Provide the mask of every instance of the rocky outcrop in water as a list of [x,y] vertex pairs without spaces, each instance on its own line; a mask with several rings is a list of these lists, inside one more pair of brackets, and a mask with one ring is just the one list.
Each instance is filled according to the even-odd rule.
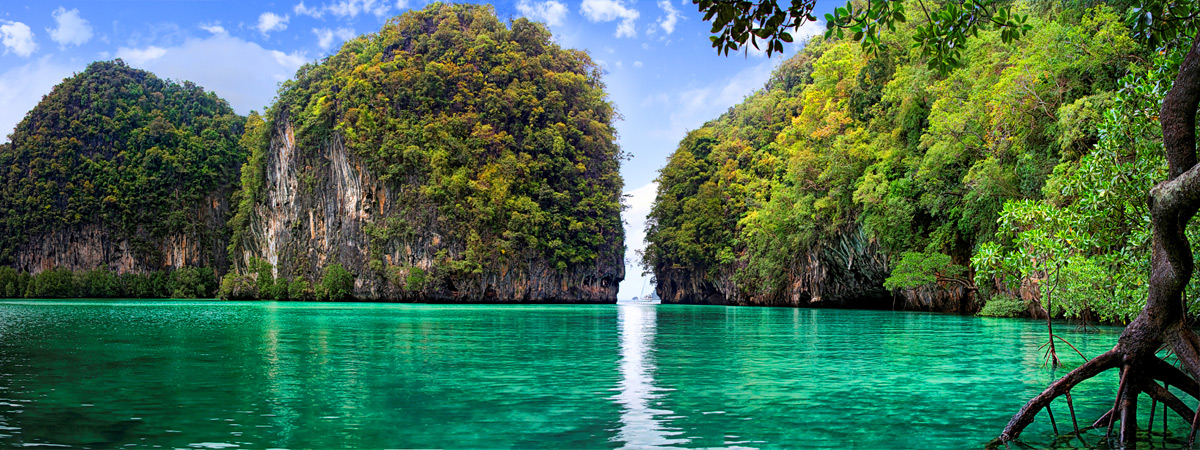
[[86,70],[62,81],[32,109],[13,131],[10,143],[0,144],[0,215],[0,264],[35,274],[54,268],[82,271],[103,268],[120,273],[145,273],[191,267],[206,267],[224,272],[227,262],[229,199],[247,154],[239,143],[246,118],[236,115],[225,101],[189,82],[175,83],[117,61],[91,63]]
[[243,190],[234,220],[231,257],[237,272],[226,279],[230,297],[263,297],[260,279],[270,278],[314,286],[318,298],[330,293],[327,270],[340,265],[354,277],[350,297],[361,300],[444,302],[508,302],[615,303],[618,284],[625,277],[619,165],[622,158],[611,123],[616,113],[604,94],[599,69],[584,52],[558,48],[544,26],[521,19],[503,24],[488,6],[435,4],[391,19],[379,32],[359,37],[319,64],[307,66],[281,88],[279,99],[254,135],[258,142],[243,175]]
[[787,279],[781,292],[765,294],[757,293],[754,286],[739,288],[729,271],[714,279],[705,271],[697,271],[684,268],[668,268],[657,271],[657,293],[664,303],[691,304],[883,309],[965,313],[975,313],[980,308],[973,294],[958,285],[936,285],[890,292],[883,288],[883,282],[889,274],[888,258],[882,253],[879,245],[859,228],[838,234],[835,239],[820,242],[811,249],[798,256],[786,274]]
[[463,259],[466,243],[449,237],[456,231],[438,215],[436,205],[410,201],[365,168],[361,158],[349,152],[338,136],[316,149],[297,150],[294,127],[288,122],[275,128],[266,165],[265,199],[255,205],[245,245],[235,255],[243,264],[253,257],[265,260],[275,268],[277,277],[288,279],[302,277],[319,281],[324,266],[340,263],[356,275],[353,295],[355,299],[425,302],[614,303],[619,282],[624,278],[624,266],[617,247],[592,264],[565,271],[552,269],[545,259],[531,254],[485,267],[478,273],[464,273],[449,267],[449,262]]
[[657,293],[664,303],[768,306],[860,308],[882,309],[890,307],[892,296],[881,286],[888,273],[887,259],[880,253],[878,243],[866,237],[860,229],[840,234],[836,239],[821,242],[808,251],[796,257],[786,275],[787,279],[779,293],[757,293],[757,287],[739,288],[730,274],[725,274],[715,283],[710,281],[706,273],[677,268],[657,271]]

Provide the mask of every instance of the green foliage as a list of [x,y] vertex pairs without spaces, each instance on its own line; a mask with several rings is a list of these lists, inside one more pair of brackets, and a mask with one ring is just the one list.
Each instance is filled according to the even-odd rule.
[[611,122],[618,116],[605,94],[600,69],[585,52],[559,48],[544,25],[518,18],[505,25],[490,6],[434,4],[390,19],[380,31],[347,41],[337,54],[301,68],[294,79],[284,82],[265,123],[251,115],[242,144],[253,151],[244,171],[230,250],[235,257],[245,243],[254,202],[261,200],[270,131],[291,123],[295,131],[296,158],[323,165],[316,151],[332,143],[342,143],[365,163],[365,169],[384,182],[397,197],[388,218],[373,217],[368,226],[371,270],[385,276],[384,250],[399,247],[398,241],[414,236],[408,220],[420,216],[423,223],[435,223],[447,251],[443,265],[459,274],[475,274],[485,267],[542,259],[558,270],[593,265],[599,258],[620,260],[622,249],[620,161],[623,157]]
[[275,281],[273,265],[263,259],[252,257],[249,260],[249,270],[253,275],[255,282],[255,290],[258,298],[267,299],[274,299],[278,298],[277,287],[279,286]]
[[290,284],[286,278],[280,277],[275,280],[274,286],[272,290],[274,295],[273,299],[282,301],[291,299]]
[[111,271],[106,268],[97,268],[77,275],[79,291],[85,294],[79,295],[84,297],[99,298],[108,298],[117,297],[123,293],[120,279],[117,273]]
[[239,300],[260,299],[258,287],[253,276],[240,274],[232,270],[222,278],[218,295],[221,300]]
[[28,282],[28,274],[21,273],[10,267],[0,267],[0,298],[19,298],[24,297]]
[[311,301],[316,298],[315,294],[309,282],[304,277],[296,276],[288,286],[288,297],[291,300],[306,301]]
[[348,300],[352,298],[354,285],[354,275],[349,272],[340,264],[334,264],[326,266],[317,294],[319,300],[340,301]]
[[18,272],[12,268],[4,267],[0,269],[0,297],[7,298],[212,298],[216,292],[217,282],[215,272],[208,268],[185,268],[169,272],[155,272],[143,274],[127,273],[119,274],[104,267],[83,271],[74,271],[64,268],[56,268],[33,275]]
[[884,281],[884,287],[889,290],[915,288],[952,280],[962,280],[966,273],[966,268],[960,265],[954,264],[950,256],[940,253],[905,252],[895,265],[890,276]]
[[15,253],[30,240],[48,233],[81,225],[100,224],[117,239],[131,240],[139,258],[160,258],[151,247],[137,244],[158,237],[183,233],[198,239],[216,239],[221,230],[208,230],[195,220],[195,211],[211,195],[231,186],[247,153],[238,143],[244,123],[225,101],[189,82],[177,83],[159,79],[152,74],[131,68],[120,61],[91,63],[85,71],[62,81],[16,126],[9,144],[0,147],[0,218],[0,264],[12,263]]
[[58,268],[44,271],[33,276],[25,294],[25,298],[70,298],[79,297],[77,286],[74,274],[71,270],[63,268]]
[[[1143,308],[1149,283],[1151,236],[1146,193],[1160,180],[1166,179],[1166,163],[1161,148],[1161,128],[1157,119],[1161,101],[1176,72],[1182,53],[1181,49],[1157,57],[1150,67],[1134,71],[1120,81],[1121,89],[1111,95],[1097,125],[1098,142],[1079,158],[1058,164],[1045,186],[1045,199],[1004,203],[995,240],[982,245],[972,261],[978,283],[992,283],[1011,292],[1024,279],[1036,279],[1043,297],[1050,296],[1049,312],[1075,318],[1096,315],[1103,321],[1128,322]],[[1196,298],[1200,287],[1195,281],[1188,288],[1187,298]],[[1197,231],[1194,226],[1187,231],[1195,247]],[[1189,312],[1196,314],[1200,308],[1193,302]]]
[[236,250],[242,247],[253,211],[253,206],[265,182],[265,162],[268,149],[270,129],[262,117],[252,110],[246,120],[244,131],[239,141],[239,146],[250,154],[240,172],[240,189],[235,192],[231,200],[234,206],[233,215],[229,222],[230,228],[235,231],[231,235],[227,250],[232,261],[239,261]]
[[[959,2],[935,2],[928,7],[923,2],[911,13],[907,12],[905,0],[883,0],[866,3],[850,1],[824,17],[828,30],[824,37],[858,41],[865,53],[876,54],[889,49],[884,30],[895,32],[909,21],[909,14],[924,14],[913,18],[912,48],[920,49],[920,55],[928,60],[928,66],[944,73],[963,64],[963,52],[971,38],[978,38],[981,31],[987,29],[996,30],[1001,42],[1008,44],[1035,27],[1028,23],[1029,16],[1020,14],[1009,3],[990,0],[967,0]],[[749,43],[759,50],[758,40],[764,40],[768,54],[783,51],[784,43],[794,42],[788,29],[797,29],[806,22],[816,22],[817,18],[812,14],[816,1],[794,1],[785,7],[780,7],[778,0],[759,0],[755,2],[731,2],[715,0],[692,0],[705,15],[704,20],[713,22],[711,42],[718,52],[725,54]]]
[[172,272],[163,292],[168,292],[170,298],[182,299],[201,298],[214,298],[218,287],[216,273],[210,268],[183,268]]
[[411,267],[389,266],[387,274],[388,280],[395,286],[411,292],[419,292],[426,286],[428,279],[426,271],[419,267]]
[[[972,274],[961,266],[997,236],[1002,214],[1036,214],[1036,210],[1019,211],[1005,202],[1061,201],[1056,166],[1076,164],[1105,133],[1101,126],[1125,74],[1151,53],[1133,38],[1115,10],[1101,6],[1074,15],[1071,21],[1057,21],[1017,4],[1012,9],[1034,27],[1021,39],[1008,45],[1002,31],[983,31],[969,37],[956,70],[931,70],[920,50],[902,51],[924,25],[906,22],[879,36],[881,51],[867,56],[858,41],[813,38],[800,53],[784,62],[766,86],[719,118],[688,134],[660,172],[657,198],[648,219],[644,268],[659,275],[670,270],[696,271],[713,279],[731,279],[742,295],[778,295],[785,275],[803,266],[797,259],[820,242],[862,229],[890,255],[900,256],[888,286],[904,288],[940,280],[972,287]],[[946,260],[961,265],[953,273],[934,270]],[[1137,206],[1121,217],[1136,217]],[[1130,185],[1143,198],[1146,189]],[[974,271],[986,271],[985,265],[973,264]],[[1023,274],[1005,280],[1017,284]],[[979,284],[990,289],[991,277]],[[1004,250],[992,255],[1004,260]],[[905,257],[907,251],[924,257]]]
[[992,297],[986,302],[977,315],[988,317],[1000,317],[1004,318],[1023,317],[1028,314],[1025,303],[1018,298],[1007,294],[1000,294]]

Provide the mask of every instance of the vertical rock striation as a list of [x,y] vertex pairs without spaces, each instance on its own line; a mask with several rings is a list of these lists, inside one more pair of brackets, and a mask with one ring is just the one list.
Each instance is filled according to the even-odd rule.
[[[255,204],[246,244],[234,254],[240,264],[247,264],[252,256],[267,261],[276,269],[276,276],[291,279],[298,276],[318,280],[324,267],[337,262],[355,273],[354,297],[358,299],[418,302],[615,303],[618,284],[625,277],[621,248],[610,249],[603,259],[565,271],[555,269],[540,255],[529,253],[490,265],[475,274],[448,273],[442,262],[462,258],[466,243],[451,237],[455,232],[438,213],[435,206],[423,201],[407,199],[366,169],[361,158],[347,151],[342,138],[335,136],[316,149],[297,150],[293,124],[285,121],[274,129],[267,164],[264,200]],[[406,231],[396,238],[374,239],[369,232],[402,223]],[[405,282],[413,267],[431,275],[430,281],[419,287],[408,287]],[[371,267],[373,258],[381,262],[383,270]]]
[[305,67],[283,87],[243,179],[243,203],[235,220],[231,257],[240,277],[257,277],[258,260],[269,263],[277,279],[306,281],[320,287],[325,269],[338,263],[354,276],[352,297],[361,300],[440,302],[510,302],[613,303],[624,272],[624,239],[620,216],[620,152],[610,123],[615,114],[604,93],[597,68],[584,53],[557,48],[544,27],[520,18],[506,25],[486,6],[436,4],[392,19],[379,32],[349,41],[339,53],[316,65]]
[[186,267],[211,267],[220,274],[229,268],[227,253],[228,237],[224,230],[229,212],[229,189],[210,195],[192,209],[184,213],[194,221],[193,226],[162,236],[155,236],[143,228],[136,228],[130,233],[99,221],[63,227],[38,234],[16,249],[11,266],[20,271],[36,274],[46,270],[61,268],[80,271],[104,267],[119,273],[147,273],[157,271],[170,271]]
[[760,286],[740,286],[734,281],[731,268],[723,272],[716,282],[709,281],[708,272],[680,268],[667,268],[656,270],[657,292],[664,303],[769,306],[859,308],[891,308],[892,295],[881,287],[889,272],[886,258],[881,252],[877,242],[868,238],[862,230],[857,228],[837,235],[834,239],[819,242],[807,251],[796,255],[785,275],[786,280],[776,292],[762,292]]

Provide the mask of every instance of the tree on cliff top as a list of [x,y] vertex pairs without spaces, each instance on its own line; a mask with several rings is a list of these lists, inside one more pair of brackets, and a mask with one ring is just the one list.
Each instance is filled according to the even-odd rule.
[[[1164,386],[1173,386],[1200,399],[1200,337],[1187,325],[1184,291],[1194,272],[1194,259],[1184,230],[1200,208],[1200,167],[1197,163],[1196,117],[1200,99],[1200,38],[1197,34],[1200,16],[1200,6],[1191,1],[1143,0],[1136,2],[1113,2],[1128,7],[1128,19],[1136,32],[1153,46],[1166,49],[1188,48],[1175,79],[1163,101],[1159,115],[1169,177],[1150,190],[1148,198],[1152,232],[1150,285],[1145,308],[1125,329],[1114,348],[1090,360],[1058,380],[1020,409],[996,440],[1001,443],[1016,439],[1042,409],[1047,408],[1054,399],[1064,395],[1071,406],[1070,390],[1080,382],[1113,368],[1120,368],[1120,382],[1113,407],[1095,423],[1111,430],[1114,422],[1120,421],[1120,442],[1131,445],[1136,439],[1137,398],[1142,392],[1163,403],[1192,424],[1189,441],[1193,440],[1200,417]],[[928,4],[921,0],[870,0],[865,3],[851,2],[826,15],[827,37],[850,38],[860,42],[869,54],[881,50],[880,33],[908,20],[906,5],[914,4],[914,19],[923,21],[914,37],[914,48],[920,48],[930,67],[943,73],[960,64],[968,39],[986,27],[999,30],[1005,43],[1020,37],[1032,27],[1008,5],[989,0],[953,0]],[[795,0],[783,8],[774,0],[692,0],[713,24],[711,41],[718,52],[726,53],[747,44],[776,53],[793,40],[789,31],[817,18],[812,15],[816,0]],[[1156,356],[1164,345],[1171,349],[1185,369],[1181,370]]]
[[83,71],[59,83],[23,118],[10,135],[11,143],[0,147],[0,256],[0,264],[10,264],[22,248],[40,236],[77,226],[100,225],[117,238],[128,239],[141,259],[161,258],[147,240],[181,232],[215,240],[214,232],[195,219],[195,211],[209,195],[231,187],[246,154],[238,142],[245,121],[223,99],[190,82],[177,83],[131,67],[118,59],[111,62],[93,62]]
[[[597,261],[619,267],[622,250],[620,151],[612,121],[619,116],[606,95],[599,68],[584,51],[560,48],[545,26],[520,17],[504,24],[491,6],[435,3],[390,19],[379,31],[348,40],[337,54],[299,69],[294,79],[284,82],[263,126],[243,179],[242,205],[232,223],[234,236],[231,251],[236,252],[247,232],[252,203],[261,199],[271,132],[286,122],[294,126],[297,158],[312,158],[316,148],[339,141],[396,195],[387,219],[370,223],[370,267],[377,276],[386,276],[388,263],[400,270],[416,263],[400,240],[436,230],[442,237],[433,277],[451,273],[469,278],[504,264],[521,265],[539,259],[560,272],[597,265]],[[385,261],[384,255],[404,253],[397,262]]]

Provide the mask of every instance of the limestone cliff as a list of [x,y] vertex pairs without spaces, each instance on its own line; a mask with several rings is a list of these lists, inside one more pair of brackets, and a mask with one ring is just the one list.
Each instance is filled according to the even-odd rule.
[[972,295],[958,285],[940,286],[936,285],[890,292],[883,288],[883,282],[890,273],[888,258],[883,254],[877,241],[868,237],[859,227],[836,234],[834,238],[819,242],[807,251],[797,255],[785,275],[786,281],[777,292],[762,293],[759,286],[739,286],[729,269],[714,278],[705,272],[682,268],[664,268],[656,270],[657,292],[663,303],[693,304],[881,309],[965,313],[976,313],[980,307]]
[[[275,128],[267,161],[265,199],[255,205],[245,245],[235,255],[243,265],[252,257],[264,259],[276,269],[276,276],[290,279],[298,276],[318,280],[323,267],[338,262],[355,274],[354,297],[361,300],[440,302],[518,302],[597,303],[615,302],[617,287],[624,274],[624,264],[615,250],[591,264],[568,271],[553,270],[545,259],[529,254],[487,267],[479,274],[466,274],[447,268],[445,262],[463,258],[465,242],[448,237],[454,232],[438,215],[435,206],[407,200],[365,168],[362,159],[348,151],[339,136],[314,149],[296,149],[294,126],[285,122]],[[430,275],[422,286],[407,286],[407,277],[414,267]],[[381,262],[383,266],[371,268],[373,259]],[[384,229],[401,225],[403,232]],[[379,235],[396,235],[389,239]]]
[[615,113],[603,92],[597,68],[584,53],[557,48],[544,27],[520,18],[505,26],[487,6],[437,4],[392,19],[377,33],[359,37],[321,64],[305,67],[283,87],[243,177],[243,201],[234,220],[232,258],[240,276],[258,278],[257,260],[269,263],[274,278],[321,285],[325,269],[339,263],[354,276],[352,297],[361,300],[444,302],[615,302],[618,285],[624,276],[619,165],[622,155],[615,143],[611,121]]
[[117,272],[146,273],[156,271],[169,271],[185,267],[209,267],[220,273],[229,268],[226,248],[229,239],[224,232],[229,210],[229,190],[209,195],[191,210],[185,212],[194,225],[163,236],[153,236],[143,228],[134,229],[131,234],[100,222],[95,222],[59,228],[36,235],[14,251],[12,266],[19,271],[35,274],[55,268],[65,268],[76,271],[105,267]]
[[758,286],[738,286],[730,273],[723,274],[716,283],[709,281],[706,274],[684,269],[665,269],[656,271],[658,294],[664,303],[810,307],[871,308],[891,308],[892,296],[881,286],[888,273],[887,259],[880,251],[878,243],[870,239],[859,229],[838,234],[835,239],[821,241],[807,251],[795,256],[785,275],[787,279],[776,292],[763,293]]
[[104,267],[119,273],[142,273],[198,266],[223,271],[227,266],[229,197],[247,152],[238,144],[246,119],[235,114],[225,101],[189,82],[175,83],[117,61],[93,63],[84,71],[62,81],[31,110],[11,134],[11,142],[0,146],[0,227],[0,264],[35,274],[55,267],[79,271]]

